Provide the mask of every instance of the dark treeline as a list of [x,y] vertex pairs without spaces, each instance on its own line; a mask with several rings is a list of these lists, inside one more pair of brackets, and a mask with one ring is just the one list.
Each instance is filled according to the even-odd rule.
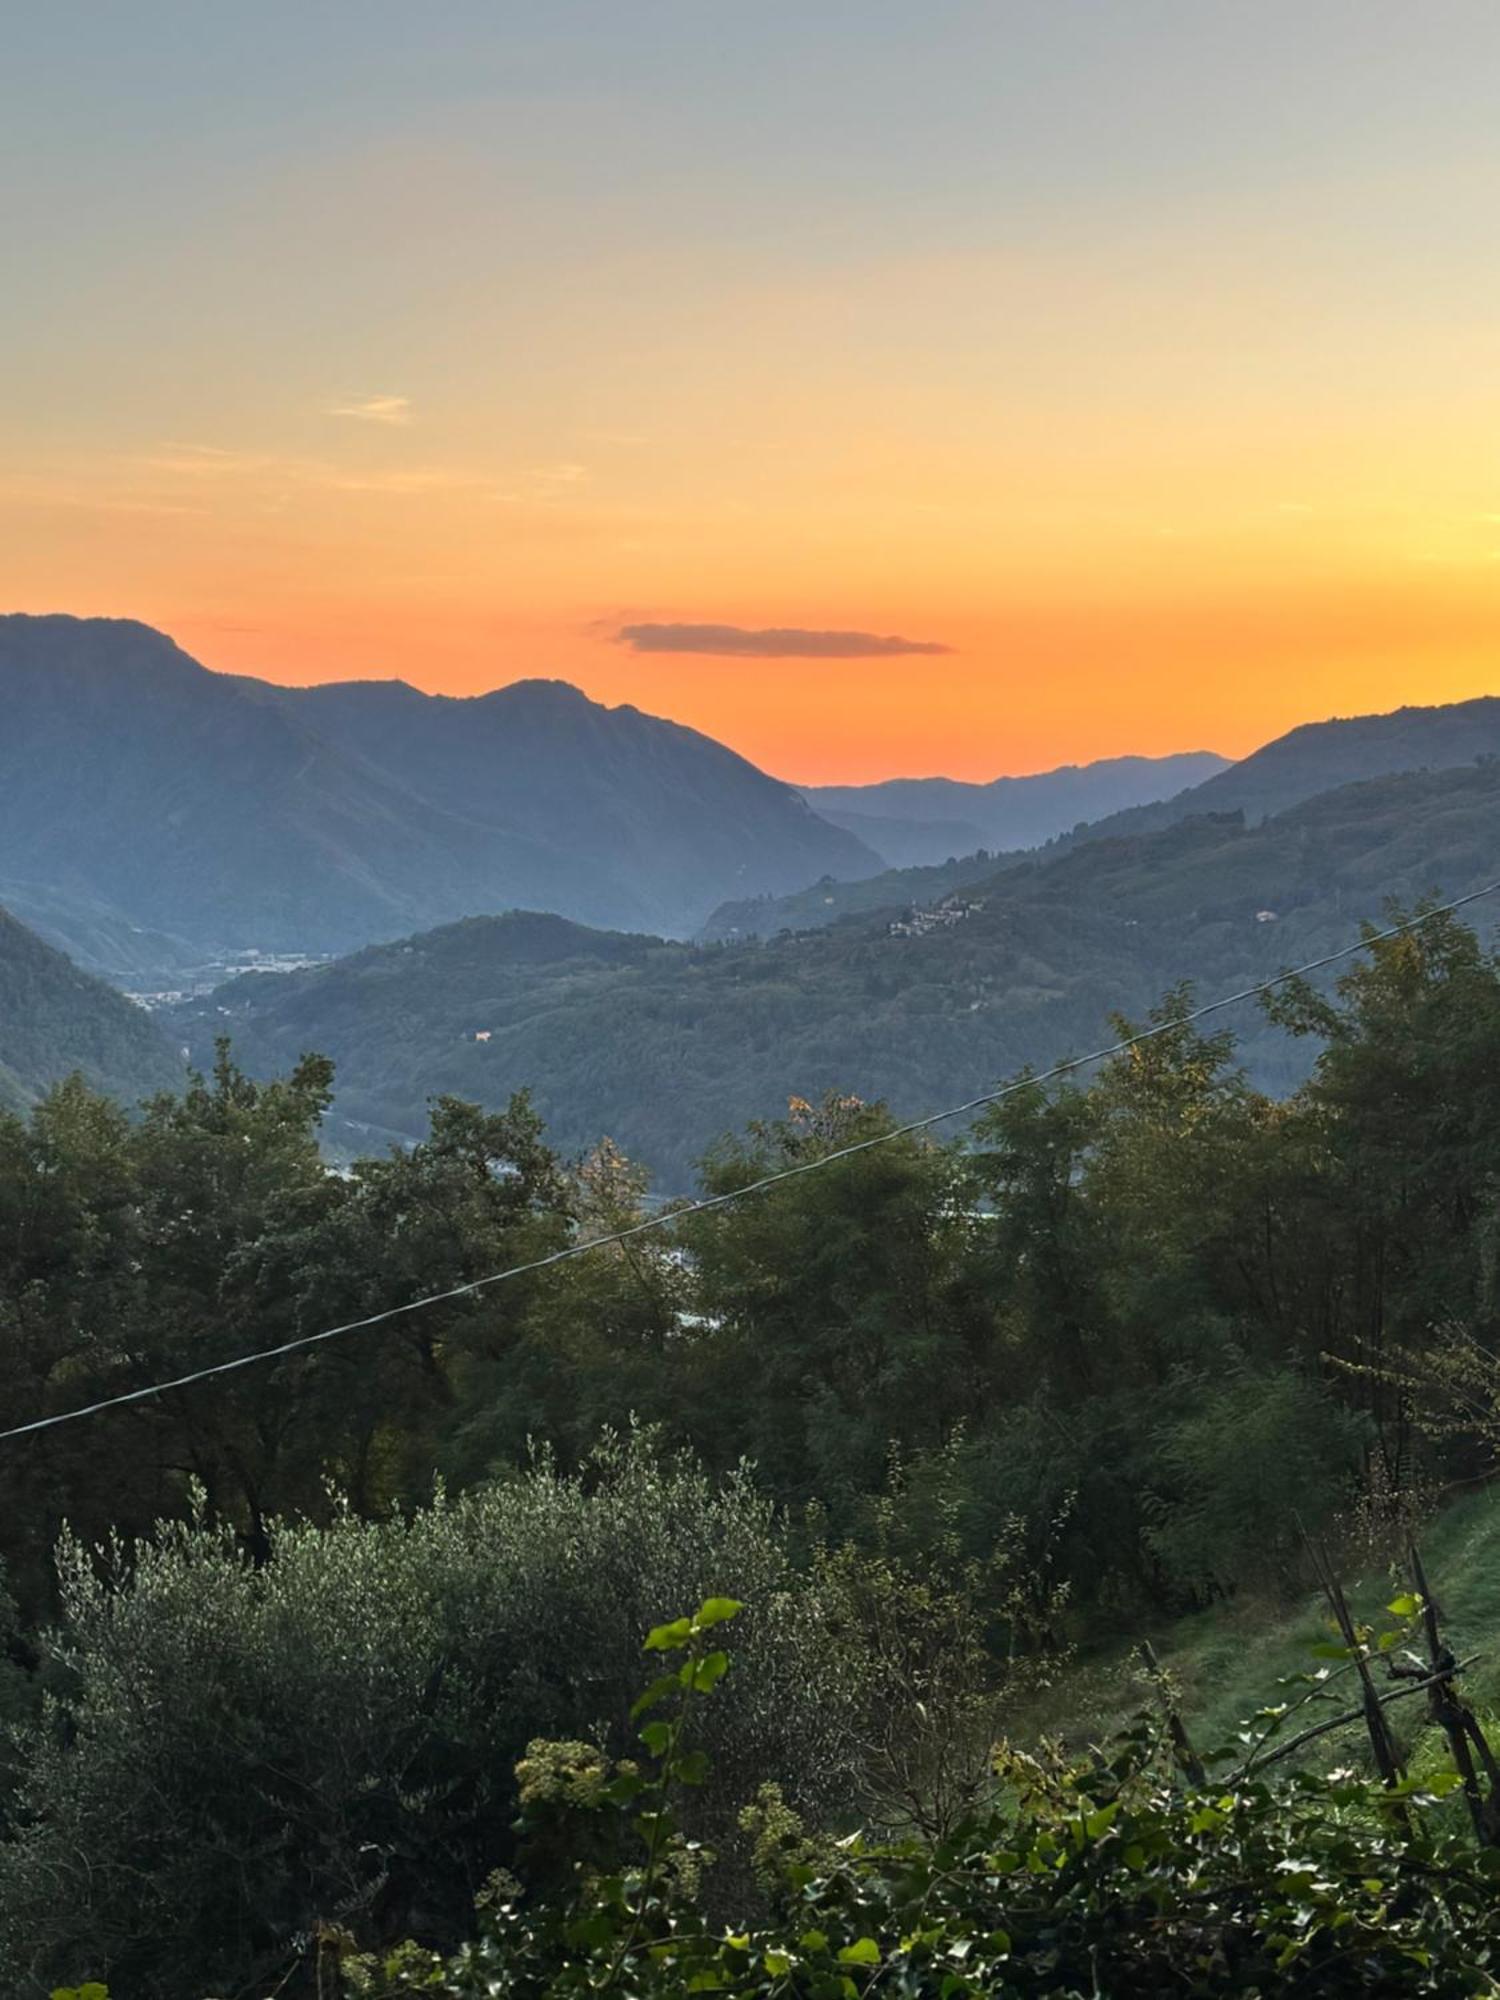
[[[1494,1345],[1500,1220],[1500,968],[1466,927],[1442,917],[1372,948],[1329,997],[1283,988],[1275,1017],[1319,1048],[1312,1080],[1283,1102],[1247,1085],[1230,1034],[1205,1036],[1183,1021],[1188,995],[1168,996],[1160,1034],[1074,1087],[1021,1089],[950,1145],[905,1137],[721,1210],[302,1353],[9,1443],[0,1453],[0,1540],[10,1592],[0,1704],[23,1719],[55,1700],[12,1752],[0,1799],[0,1920],[31,1934],[66,1883],[72,1942],[36,1946],[37,1979],[87,1974],[67,1951],[94,1949],[161,1992],[191,1994],[190,1976],[259,1977],[286,1938],[343,1899],[356,1928],[453,1940],[459,1905],[506,1851],[512,1800],[471,1787],[547,1729],[582,1737],[624,1714],[640,1625],[716,1588],[752,1597],[744,1698],[758,1717],[720,1747],[751,1792],[752,1741],[811,1811],[850,1801],[879,1762],[885,1816],[932,1804],[871,1720],[973,1653],[993,1694],[1007,1664],[1283,1578],[1299,1531],[1406,1505],[1489,1464],[1476,1358]],[[278,1083],[252,1083],[223,1051],[214,1073],[133,1118],[74,1082],[0,1128],[0,1408],[14,1425],[454,1286],[640,1219],[645,1177],[607,1145],[580,1162],[558,1158],[524,1098],[497,1115],[444,1099],[421,1145],[332,1174],[317,1149],[332,1073],[314,1056]],[[204,1797],[207,1740],[224,1813],[239,1810],[327,1708],[378,1738],[358,1662],[440,1577],[380,1699],[432,1726],[401,1768],[302,1783],[346,1802],[284,1847],[300,1811],[273,1797],[234,1854]],[[702,1164],[712,1194],[889,1128],[884,1109],[834,1095],[721,1143]],[[190,1883],[163,1860],[158,1957],[142,1943],[134,1864],[104,1856],[148,1829],[203,1861]],[[138,1740],[150,1782],[104,1766],[153,1702],[177,1718]],[[527,1633],[595,1663],[553,1684],[528,1650]],[[838,1659],[836,1694],[799,1665],[780,1692],[774,1663]],[[590,1565],[613,1580],[607,1616],[580,1579]],[[486,1591],[507,1666],[483,1652]],[[468,1784],[463,1810],[410,1809]],[[127,1827],[148,1794],[171,1822]],[[221,1748],[229,1713],[251,1748]],[[96,1845],[85,1883],[65,1857]],[[305,1686],[267,1663],[295,1655]]]

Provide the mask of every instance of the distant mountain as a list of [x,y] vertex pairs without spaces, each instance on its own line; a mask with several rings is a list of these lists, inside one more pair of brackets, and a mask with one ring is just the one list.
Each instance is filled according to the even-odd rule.
[[971,854],[985,846],[985,837],[978,823],[959,820],[906,819],[862,811],[847,811],[818,803],[806,794],[824,819],[861,840],[890,865],[909,865],[919,860],[926,866],[940,859]]
[[[1192,978],[1206,998],[1350,942],[1392,895],[1411,901],[1433,888],[1456,895],[1500,874],[1500,763],[1344,786],[1253,827],[1239,813],[1195,818],[1152,834],[1114,837],[1008,866],[929,904],[758,944],[702,947],[592,932],[556,919],[517,915],[457,925],[298,974],[240,980],[171,1018],[202,1060],[226,1031],[251,1069],[271,1073],[317,1047],[339,1062],[338,1138],[353,1149],[420,1132],[430,1095],[449,1091],[493,1105],[529,1084],[559,1144],[582,1148],[606,1132],[653,1167],[669,1192],[690,1186],[693,1160],[718,1133],[832,1087],[887,1098],[907,1114],[958,1101],[1019,1070],[1100,1044],[1117,1009],[1139,1018],[1170,985]],[[1255,1076],[1282,1088],[1302,1074],[1310,1050],[1284,1040],[1252,1005],[1232,1017]],[[1491,927],[1500,909],[1477,906],[1473,920]]]
[[1500,755],[1500,697],[1490,696],[1450,705],[1401,708],[1393,712],[1303,724],[1213,776],[1159,803],[1139,805],[1097,820],[1068,837],[1083,840],[1152,831],[1194,814],[1239,811],[1253,822],[1339,786],[1405,771],[1440,770]]
[[0,909],[0,1108],[21,1110],[52,1085],[77,1070],[93,1086],[130,1103],[181,1084],[183,1068],[151,1018],[108,985],[86,974]]
[[1166,799],[1227,769],[1229,761],[1213,753],[1191,752],[1156,758],[1125,756],[1028,776],[999,778],[987,783],[968,783],[947,778],[895,779],[862,786],[802,787],[802,795],[825,817],[859,835],[894,867],[935,864],[982,847],[1000,853],[1037,846],[1079,825],[1136,805]]
[[533,904],[596,924],[688,932],[728,895],[790,889],[821,875],[873,873],[878,857],[816,815],[796,793],[713,740],[630,708],[606,709],[561,682],[521,682],[469,701],[430,697],[394,682],[293,691],[210,673],[152,628],[126,621],[11,616],[0,620],[0,897],[90,965],[136,984],[248,948],[326,954],[451,918]]
[[[1449,706],[1404,709],[1387,714],[1304,725],[1182,791],[1075,826],[1044,843],[1051,857],[1100,839],[1142,836],[1189,818],[1241,812],[1252,824],[1302,801],[1350,783],[1405,771],[1457,767],[1500,753],[1500,698],[1488,697]],[[712,913],[699,935],[705,941],[774,936],[780,930],[822,927],[850,916],[933,898],[984,878],[1003,848],[991,848],[933,864],[905,866],[850,880],[820,882],[781,895],[731,899]],[[1084,766],[1078,776],[1107,767]]]
[[[603,920],[679,933],[693,930],[711,905],[709,883],[774,879],[787,888],[809,880],[808,866],[844,876],[873,872],[880,858],[852,836],[834,830],[795,793],[713,739],[627,706],[604,708],[565,682],[532,680],[469,699],[425,695],[401,682],[373,682],[270,691],[279,705],[317,733],[427,803],[477,826],[524,834],[551,854],[573,859],[581,875],[606,870],[613,883]],[[534,905],[600,922],[601,897],[587,881],[567,897],[521,885],[505,902]],[[493,899],[473,911],[505,906]]]

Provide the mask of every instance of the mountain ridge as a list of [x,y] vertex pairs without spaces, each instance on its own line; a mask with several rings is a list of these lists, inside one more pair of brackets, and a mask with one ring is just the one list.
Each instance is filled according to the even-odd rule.
[[1213,776],[1167,800],[1127,808],[1061,838],[1062,845],[1118,831],[1149,831],[1197,811],[1241,810],[1264,818],[1337,786],[1407,770],[1457,768],[1487,755],[1500,757],[1500,696],[1487,695],[1452,704],[1405,704],[1393,710],[1300,723]]
[[[873,831],[865,835],[894,866],[930,865],[981,847],[994,851],[1015,851],[1037,846],[1079,825],[1133,805],[1155,803],[1229,768],[1230,761],[1211,751],[1188,751],[1156,757],[1125,755],[1067,764],[1043,772],[972,782],[941,776],[891,778],[860,786],[802,786],[802,795],[834,823],[859,830],[858,823],[868,821]],[[875,826],[885,828],[885,840],[874,838]]]
[[322,955],[464,915],[531,903],[601,926],[691,931],[734,884],[791,888],[824,872],[871,872],[880,857],[822,819],[792,790],[712,739],[631,708],[608,710],[562,681],[518,681],[469,702],[375,681],[300,690],[213,673],[153,628],[131,621],[14,614],[0,619],[0,899],[12,893],[34,927],[94,969],[134,979],[142,968],[120,963],[119,939],[148,931],[172,942],[162,984],[183,966],[248,947]]

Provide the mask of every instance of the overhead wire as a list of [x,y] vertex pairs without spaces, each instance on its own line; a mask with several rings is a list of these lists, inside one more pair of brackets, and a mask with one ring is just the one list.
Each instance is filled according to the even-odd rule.
[[440,1306],[479,1295],[497,1286],[591,1254],[746,1199],[806,1175],[826,1170],[840,1162],[981,1110],[1104,1061],[1313,974],[1500,892],[1498,880],[1386,928],[1367,932],[1352,944],[1159,1022],[1097,1050],[1059,1062],[1043,1072],[1027,1074],[958,1104],[899,1124],[760,1177],[741,1186],[659,1211],[621,1229],[570,1243],[544,1255],[389,1308],[0,1431],[0,1444],[264,1363]]

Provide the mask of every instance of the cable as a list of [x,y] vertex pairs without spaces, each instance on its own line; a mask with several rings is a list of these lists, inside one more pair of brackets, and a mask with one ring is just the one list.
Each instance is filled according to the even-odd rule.
[[383,1311],[18,1426],[0,1432],[2,1443],[284,1356],[442,1304],[477,1295],[497,1285],[624,1242],[648,1232],[727,1205],[854,1156],[984,1108],[1107,1059],[1320,970],[1499,892],[1499,880],[1328,954],[1134,1034],[1104,1048],[1061,1062],[1041,1074],[1024,1076],[997,1089],[767,1175],[744,1186],[663,1211],[610,1234],[570,1244],[541,1257]]

